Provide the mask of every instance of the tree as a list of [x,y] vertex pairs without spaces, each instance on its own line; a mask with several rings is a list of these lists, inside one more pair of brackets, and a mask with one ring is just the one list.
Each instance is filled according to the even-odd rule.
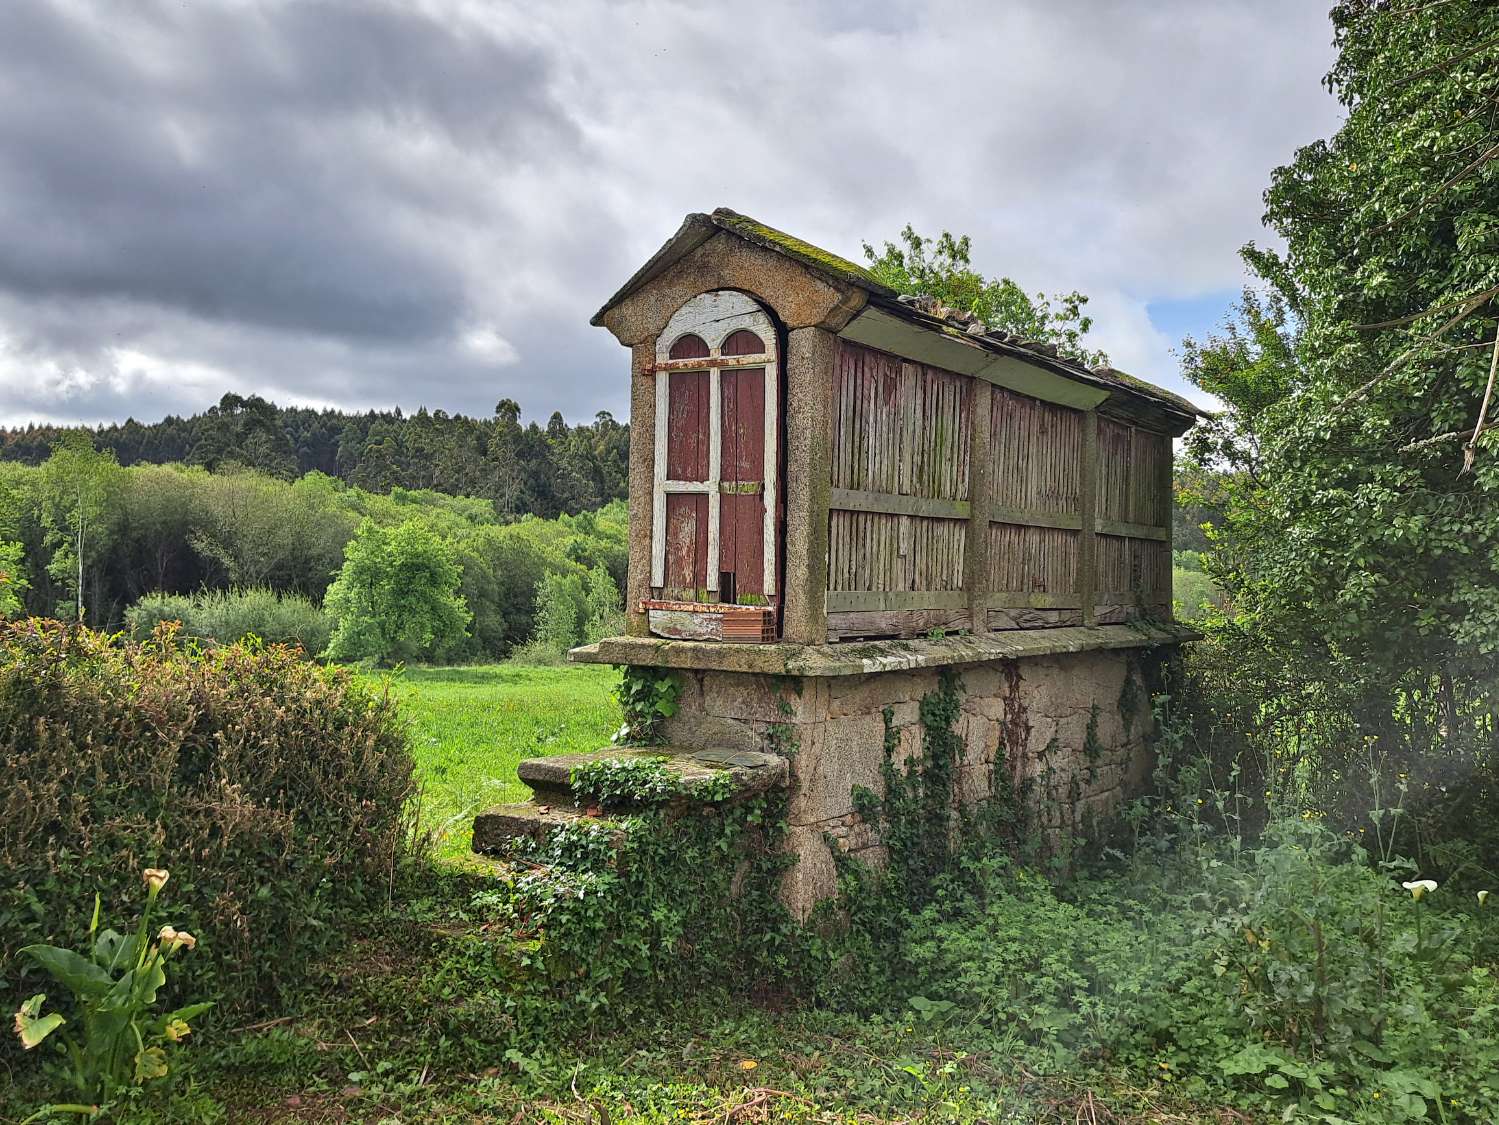
[[373,660],[381,663],[436,658],[461,643],[472,615],[459,590],[462,575],[451,542],[435,534],[415,518],[390,529],[366,519],[346,547],[344,562],[324,601],[336,624],[327,655],[337,660]]
[[113,453],[96,451],[87,433],[70,430],[54,445],[52,454],[43,465],[41,482],[42,516],[54,554],[48,570],[73,591],[77,620],[85,621],[86,575],[106,547],[112,506],[119,484],[121,471]]
[[0,620],[7,619],[20,615],[24,609],[23,597],[29,585],[25,575],[23,549],[21,543],[0,541]]
[[1055,344],[1059,350],[1091,367],[1108,363],[1105,352],[1084,348],[1083,340],[1093,321],[1082,312],[1089,298],[1075,291],[1059,297],[1060,309],[1053,309],[1050,299],[1042,292],[1031,297],[1009,277],[989,281],[972,268],[970,236],[955,237],[945,230],[936,240],[919,236],[909,224],[900,232],[901,247],[886,241],[878,254],[868,242],[862,248],[875,278],[902,294],[931,296],[950,308],[974,315],[991,329]]
[[1233,672],[1242,681],[1257,658],[1269,691],[1290,702],[1279,716],[1298,739],[1325,718],[1341,743],[1362,755],[1367,738],[1417,768],[1442,758],[1456,776],[1481,776],[1481,763],[1499,760],[1493,715],[1499,711],[1499,440],[1494,385],[1499,357],[1499,6],[1468,3],[1389,4],[1378,0],[1344,0],[1331,10],[1338,54],[1326,83],[1348,111],[1335,135],[1305,146],[1271,176],[1265,220],[1286,245],[1280,253],[1249,245],[1243,255],[1265,292],[1246,297],[1226,331],[1185,349],[1187,375],[1228,405],[1222,422],[1191,439],[1195,456],[1231,477],[1208,565],[1237,612],[1231,627],[1247,644]]

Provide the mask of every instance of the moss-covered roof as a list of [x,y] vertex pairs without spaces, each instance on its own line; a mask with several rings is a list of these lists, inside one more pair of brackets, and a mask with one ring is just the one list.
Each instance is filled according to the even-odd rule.
[[837,255],[727,208],[719,207],[708,217],[717,226],[765,248],[781,253],[819,272],[883,295],[893,295],[894,291],[877,280],[869,270]]
[[1001,333],[987,333],[979,326],[948,317],[952,310],[925,307],[937,304],[929,298],[899,298],[867,269],[847,259],[728,208],[720,207],[709,213],[690,213],[677,233],[620,288],[591,320],[594,325],[602,325],[604,314],[721,230],[780,254],[817,273],[841,283],[864,289],[883,307],[932,330],[957,334],[979,347],[1003,352],[1093,384],[1106,384],[1189,416],[1206,416],[1204,412],[1182,396],[1111,367],[1090,368],[1059,354],[1054,346]]

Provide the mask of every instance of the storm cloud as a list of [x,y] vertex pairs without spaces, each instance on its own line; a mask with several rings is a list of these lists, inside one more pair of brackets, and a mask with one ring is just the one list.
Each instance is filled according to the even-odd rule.
[[725,204],[857,258],[861,242],[893,238],[904,224],[972,233],[978,267],[1048,291],[1078,288],[1093,295],[1094,337],[1123,368],[1178,386],[1169,338],[1146,310],[1165,301],[1215,308],[1243,281],[1237,246],[1255,237],[1268,170],[1335,125],[1335,107],[1318,84],[1332,57],[1325,14],[1303,0],[955,3],[697,3],[255,0],[15,0],[0,11],[0,423],[154,417],[204,408],[229,389],[296,403],[485,411],[508,395],[535,417],[559,408],[572,419],[625,407],[625,353],[586,320],[605,296],[691,212]]

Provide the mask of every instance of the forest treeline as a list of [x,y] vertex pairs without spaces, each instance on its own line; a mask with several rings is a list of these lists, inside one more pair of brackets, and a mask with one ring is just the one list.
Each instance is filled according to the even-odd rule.
[[[378,495],[396,489],[425,490],[492,501],[498,515],[507,518],[529,513],[547,518],[593,509],[626,495],[629,429],[606,412],[599,412],[590,424],[569,425],[557,411],[543,425],[521,423],[521,407],[512,399],[502,399],[489,419],[422,409],[407,415],[399,409],[358,413],[279,406],[260,397],[229,394],[203,413],[148,423],[132,420],[84,429],[97,449],[111,451],[121,466],[175,463],[212,470],[240,466],[287,482],[315,472]],[[30,424],[23,428],[0,429],[0,460],[36,466],[48,459],[56,442],[73,428]]]
[[[616,609],[627,561],[627,515],[622,500],[576,515],[507,517],[486,497],[458,497],[427,489],[367,490],[317,470],[291,480],[232,464],[215,471],[181,464],[123,466],[75,433],[39,466],[0,462],[0,615],[79,616],[90,625],[110,630],[164,616],[183,619],[183,600],[161,605],[161,596],[195,597],[204,616],[221,609],[250,611],[254,632],[265,634],[267,600],[294,599],[315,614],[345,563],[352,541],[378,539],[381,531],[414,527],[458,567],[455,590],[470,617],[460,632],[422,656],[451,659],[501,659],[542,631],[558,650],[581,639],[585,621],[602,613],[590,603],[610,599]],[[554,602],[538,623],[538,593]],[[228,605],[211,595],[239,591]]]

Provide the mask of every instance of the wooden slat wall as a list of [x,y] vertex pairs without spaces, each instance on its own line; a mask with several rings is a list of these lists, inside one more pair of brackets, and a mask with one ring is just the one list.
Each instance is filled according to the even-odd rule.
[[[1021,628],[1121,620],[1170,604],[1170,544],[1160,531],[1170,525],[1170,438],[1108,418],[1097,417],[1096,487],[1091,505],[1084,504],[1084,457],[1095,416],[996,387],[988,388],[987,497],[971,496],[970,416],[974,394],[971,379],[842,341],[834,386],[829,567],[829,638],[918,635],[930,629]],[[965,554],[970,523],[961,517],[972,505],[973,534],[988,526],[987,566],[980,551],[968,581],[986,585],[963,604]],[[949,504],[937,514],[910,501],[917,498]],[[1083,574],[1086,542],[1093,542],[1091,575]]]
[[969,488],[968,415],[972,392],[971,379],[908,361],[844,341],[839,351],[832,458],[832,488],[957,500],[967,499]]
[[991,486],[992,503],[999,508],[1061,514],[1078,512],[1081,481],[1082,416],[1080,411],[1047,403],[997,387],[992,391]]
[[999,523],[990,524],[989,587],[993,593],[1040,593],[1060,595],[1077,594],[1079,532],[1071,530]]
[[948,591],[962,589],[966,523],[959,520],[836,510],[831,513],[829,591]]

